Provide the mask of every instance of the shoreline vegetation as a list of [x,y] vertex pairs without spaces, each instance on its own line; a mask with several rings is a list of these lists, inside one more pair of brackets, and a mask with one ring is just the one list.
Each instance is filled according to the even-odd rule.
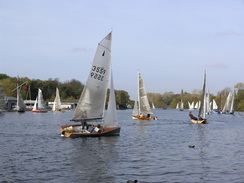
[[[24,85],[21,90],[21,93],[25,101],[26,100],[35,100],[37,94],[38,88],[42,89],[44,98],[46,103],[54,101],[56,90],[57,86],[60,91],[60,96],[61,100],[78,100],[82,91],[85,85],[76,79],[72,79],[64,82],[60,82],[57,78],[53,79],[51,78],[47,80],[34,79],[30,79],[26,77],[16,78],[18,77],[11,77],[5,74],[0,73],[0,84],[4,89],[6,96],[11,97],[16,97],[16,91],[12,91],[16,88],[17,82],[22,83],[27,82],[27,85]],[[184,92],[184,94],[171,92],[171,91],[163,93],[148,93],[149,102],[155,106],[156,108],[160,108],[164,109],[169,108],[176,108],[177,103],[181,102],[181,98],[183,98],[184,108],[187,109],[189,108],[188,103],[195,103],[199,101],[202,93],[202,90],[195,89],[192,93]],[[217,95],[210,94],[210,101],[215,100],[221,110],[224,105],[229,92],[234,91],[236,92],[235,105],[235,111],[244,111],[244,83],[237,83],[233,88],[227,87],[217,93]],[[124,109],[133,108],[134,102],[130,97],[127,91],[121,90],[115,90],[117,109]],[[109,89],[106,95],[109,96]],[[108,102],[108,96],[107,99]]]

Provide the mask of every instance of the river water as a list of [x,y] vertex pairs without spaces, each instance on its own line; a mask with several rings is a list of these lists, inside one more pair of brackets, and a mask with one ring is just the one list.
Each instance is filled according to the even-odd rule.
[[69,124],[73,111],[66,111],[63,113],[57,113],[49,112],[45,114],[35,114],[28,112],[21,114],[14,112],[8,112],[0,116],[0,123],[1,129],[0,136],[0,182],[5,183],[9,182],[14,183],[20,182],[29,183],[60,183],[64,182],[81,183],[125,183],[129,180],[138,180],[138,182],[156,183],[171,182],[184,182],[188,183],[205,182],[211,183],[222,182],[232,182],[230,183],[244,182],[244,113],[236,112],[235,115],[225,115],[213,114],[208,116],[208,124],[192,124],[189,119],[187,110],[181,112],[174,109],[163,110],[161,109],[155,109],[154,114],[159,117],[157,121],[139,121],[131,119],[132,110],[122,110],[118,111],[118,118],[121,129],[121,135],[116,137],[84,138],[71,139],[60,137],[59,126]]

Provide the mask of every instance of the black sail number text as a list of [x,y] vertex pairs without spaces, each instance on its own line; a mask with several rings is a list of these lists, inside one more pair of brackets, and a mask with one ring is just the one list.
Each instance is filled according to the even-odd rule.
[[105,73],[106,73],[106,70],[102,67],[93,66],[91,70],[91,75],[90,73],[91,78],[96,79],[100,81],[103,81]]

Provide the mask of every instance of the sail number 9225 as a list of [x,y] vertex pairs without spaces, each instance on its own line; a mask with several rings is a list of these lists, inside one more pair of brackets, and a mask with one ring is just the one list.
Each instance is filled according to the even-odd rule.
[[93,66],[91,70],[91,75],[90,73],[91,78],[97,79],[98,80],[103,81],[105,73],[106,73],[106,70],[102,67]]

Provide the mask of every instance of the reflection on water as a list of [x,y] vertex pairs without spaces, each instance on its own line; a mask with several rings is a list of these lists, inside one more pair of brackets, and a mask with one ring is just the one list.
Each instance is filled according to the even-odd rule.
[[[238,112],[234,115],[221,115],[215,114],[208,116],[208,124],[192,124],[188,118],[188,111],[167,110],[155,109],[154,114],[159,117],[157,121],[140,121],[131,119],[132,110],[128,110],[118,111],[118,117],[121,128],[121,135],[117,137],[85,138],[70,139],[60,137],[59,125],[70,124],[69,121],[74,111],[66,111],[63,113],[55,113],[49,112],[45,114],[35,114],[28,112],[23,114],[13,113],[6,113],[0,116],[1,133],[0,144],[1,153],[0,166],[0,182],[6,181],[13,182],[83,182],[120,183],[136,179],[140,182],[230,182],[243,182],[244,174],[243,168],[244,164],[243,140],[244,134],[244,114]],[[193,149],[188,146],[195,146]]]

